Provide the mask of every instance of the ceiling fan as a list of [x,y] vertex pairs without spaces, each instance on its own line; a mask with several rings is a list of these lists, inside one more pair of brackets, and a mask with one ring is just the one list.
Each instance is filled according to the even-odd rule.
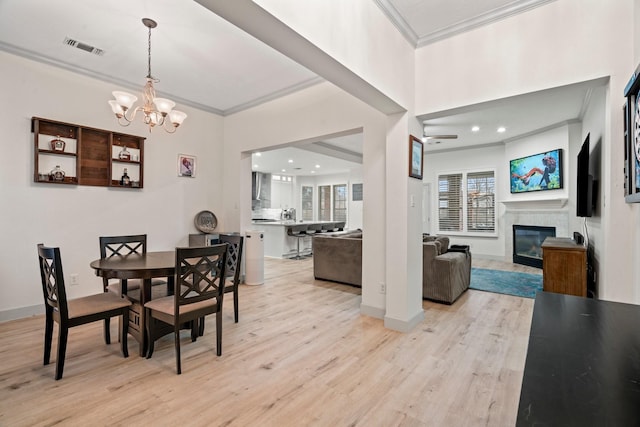
[[444,139],[457,139],[459,135],[455,134],[444,134],[442,135],[424,135],[423,138],[425,140]]

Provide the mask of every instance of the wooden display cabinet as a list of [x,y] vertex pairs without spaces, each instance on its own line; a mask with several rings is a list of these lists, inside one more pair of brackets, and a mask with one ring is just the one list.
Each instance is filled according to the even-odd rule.
[[[144,148],[143,144],[144,138],[123,134],[114,133],[112,137],[111,150],[111,186],[122,187],[121,178],[126,167],[130,182],[128,187],[139,188],[143,187],[143,164]],[[121,156],[122,151],[129,153],[127,157]]]
[[547,237],[541,246],[543,253],[543,290],[545,291],[585,297],[587,296],[587,254],[586,247],[577,243],[569,238],[563,238]]
[[[65,184],[135,188],[143,188],[144,142],[145,138],[35,117],[32,117],[32,131],[34,135],[34,182],[41,183]],[[64,180],[54,180],[49,174],[58,164],[65,173]],[[130,179],[128,185],[121,185],[121,179],[125,166]],[[120,158],[119,154],[126,147],[130,154],[129,158]]]

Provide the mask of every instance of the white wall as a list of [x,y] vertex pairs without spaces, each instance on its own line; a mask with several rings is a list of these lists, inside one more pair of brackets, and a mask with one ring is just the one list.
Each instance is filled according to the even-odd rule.
[[[521,200],[528,200],[533,201],[547,199],[568,199],[569,191],[571,185],[569,177],[575,176],[575,171],[571,171],[570,160],[573,154],[569,150],[569,134],[568,125],[562,125],[555,128],[522,138],[516,139],[505,144],[504,150],[505,162],[507,169],[505,174],[500,176],[502,179],[499,184],[500,188],[500,200],[513,202]],[[510,160],[516,159],[549,151],[556,149],[561,149],[563,153],[563,163],[561,169],[563,173],[563,189],[510,194],[510,175],[509,164]]]
[[[602,235],[607,237],[599,243],[601,256],[599,276],[600,283],[607,283],[606,291],[599,296],[604,299],[640,303],[640,276],[635,266],[639,251],[640,207],[626,205],[623,198],[622,148],[623,133],[622,122],[623,89],[636,65],[633,56],[639,23],[635,21],[637,0],[621,0],[612,2],[573,0],[555,1],[527,12],[421,48],[416,51],[416,69],[429,70],[428,74],[416,80],[416,113],[421,115],[602,77],[610,76],[604,119],[601,195],[603,199],[602,218]],[[437,57],[437,67],[433,65]]]
[[294,2],[283,0],[255,0],[256,3],[335,59],[363,79],[407,109],[412,109],[414,93],[413,81],[414,77],[414,50],[374,2],[369,0],[308,0],[300,2]]
[[[126,128],[117,125],[107,103],[112,91],[122,88],[0,51],[0,91],[4,99],[0,104],[0,116],[3,122],[2,155],[0,159],[0,234],[4,243],[0,250],[0,320],[42,311],[42,291],[37,266],[36,243],[60,247],[66,280],[72,272],[79,274],[80,286],[67,286],[69,295],[75,297],[102,291],[102,282],[89,267],[89,262],[99,257],[98,236],[147,233],[149,250],[169,249],[188,243],[187,234],[197,232],[192,220],[199,210],[205,209],[222,214],[222,155],[222,118],[187,107],[179,106],[190,116],[174,136],[157,129],[151,135],[144,126],[136,124]],[[102,187],[49,185],[33,183],[34,150],[29,122],[33,116],[148,137],[145,143],[145,165],[144,188],[139,190],[125,190]],[[192,179],[177,177],[177,153],[193,154],[198,157],[197,177]],[[224,215],[218,215],[218,219],[224,221]]]
[[[455,172],[466,172],[486,170],[495,170],[497,195],[496,207],[498,215],[496,229],[500,229],[500,216],[504,209],[500,202],[504,197],[504,182],[508,180],[508,168],[505,168],[505,156],[503,144],[494,146],[462,151],[458,150],[438,153],[429,152],[425,153],[425,181],[431,183],[431,221],[432,229],[429,234],[438,234],[438,175]],[[472,253],[486,257],[503,258],[505,249],[504,236],[501,232],[497,237],[480,237],[468,235],[457,235],[453,233],[445,233],[451,236],[452,244],[463,244],[470,245]]]
[[[362,229],[384,230],[386,222],[385,205],[385,159],[386,129],[385,116],[329,83],[323,83],[257,107],[225,117],[225,176],[232,182],[238,182],[238,186],[225,186],[225,218],[232,228],[245,230],[250,227],[251,186],[250,175],[251,167],[250,152],[268,147],[280,147],[294,144],[301,141],[319,141],[346,132],[362,131],[363,135],[363,162],[362,176],[366,188],[380,189],[377,193],[365,189],[365,202],[367,209],[363,212]],[[362,305],[373,307],[384,315],[385,309],[385,297],[377,291],[377,284],[386,273],[385,248],[385,234],[381,232],[367,234],[363,250],[363,259],[369,259],[368,266],[363,272]],[[254,138],[257,133],[262,138]]]
[[[590,134],[590,173],[594,176],[596,205],[592,217],[586,219],[575,217],[575,207],[572,212],[575,219],[575,230],[589,238],[589,245],[593,250],[594,257],[593,262],[598,278],[596,285],[598,298],[614,298],[618,291],[614,281],[608,280],[598,280],[605,277],[602,273],[605,256],[606,241],[603,227],[606,219],[605,202],[611,198],[619,198],[623,193],[621,188],[617,194],[602,191],[608,188],[610,174],[622,174],[622,169],[619,167],[609,171],[606,158],[608,156],[605,141],[607,140],[605,122],[607,102],[607,87],[601,87],[594,90],[585,113],[580,133],[576,142],[576,147],[581,147],[586,135]],[[628,221],[631,221],[631,206],[625,204],[623,208]],[[609,149],[615,151],[622,151],[622,139],[618,145]],[[621,161],[617,166],[623,166]],[[615,244],[608,247],[615,248]],[[628,268],[629,273],[632,268]]]

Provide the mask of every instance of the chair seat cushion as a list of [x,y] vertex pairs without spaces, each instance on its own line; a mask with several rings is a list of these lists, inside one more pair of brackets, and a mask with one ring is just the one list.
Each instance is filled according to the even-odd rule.
[[[175,309],[174,296],[168,296],[163,298],[153,299],[145,304],[145,308],[157,311],[171,316],[175,316],[174,309]],[[207,308],[211,308],[212,311],[216,311],[217,303],[215,299],[208,299],[206,300],[181,306],[180,311],[181,314],[185,314]]]
[[107,292],[83,297],[71,300],[68,301],[68,309],[69,319],[78,318],[97,313],[104,312],[121,308],[131,306],[131,302],[127,299],[121,297],[113,293]]

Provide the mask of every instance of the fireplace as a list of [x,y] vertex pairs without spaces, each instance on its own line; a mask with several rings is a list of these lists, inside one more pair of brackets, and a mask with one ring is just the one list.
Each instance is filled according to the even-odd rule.
[[520,225],[513,224],[513,263],[542,268],[542,250],[541,245],[547,237],[556,237],[556,227]]

